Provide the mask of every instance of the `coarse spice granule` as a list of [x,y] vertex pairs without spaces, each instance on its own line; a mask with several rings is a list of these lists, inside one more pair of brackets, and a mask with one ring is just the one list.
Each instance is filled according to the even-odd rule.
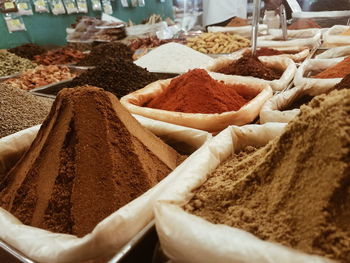
[[261,239],[279,243],[307,253],[319,255],[345,263],[350,261],[350,103],[350,90],[345,89],[334,91],[327,95],[316,96],[307,106],[302,106],[300,115],[289,124],[282,135],[242,160],[228,160],[215,171],[202,186],[195,190],[193,199],[185,206],[186,210],[215,224],[223,224],[243,229],[257,236]]
[[53,99],[44,98],[35,96],[28,92],[12,86],[5,84],[0,84],[0,137],[3,137],[33,126],[39,124],[41,124],[46,117],[50,110],[52,103]]
[[2,76],[6,76],[18,73],[20,73],[28,69],[31,69],[36,67],[37,65],[29,60],[24,58],[22,58],[14,54],[7,51],[0,51],[0,77]]

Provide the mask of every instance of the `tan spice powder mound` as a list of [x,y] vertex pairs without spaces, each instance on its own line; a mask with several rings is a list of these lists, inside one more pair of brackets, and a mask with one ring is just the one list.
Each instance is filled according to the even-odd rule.
[[61,91],[56,99],[49,115],[43,124],[36,138],[27,152],[10,172],[0,182],[0,205],[18,218],[25,224],[49,230],[54,232],[74,234],[80,237],[92,231],[96,224],[155,185],[175,168],[180,157],[175,151],[150,132],[141,126],[119,102],[115,96],[98,88],[92,87],[79,87],[74,89],[65,89]]
[[279,243],[309,253],[327,257],[342,262],[350,262],[350,103],[350,90],[343,89],[326,95],[317,96],[306,106],[302,106],[300,115],[290,123],[283,134],[262,148],[244,158],[238,159],[236,155],[221,165],[217,169],[202,186],[194,191],[195,197],[184,207],[187,211],[204,218],[212,223],[223,224],[243,229],[252,233],[262,239]]

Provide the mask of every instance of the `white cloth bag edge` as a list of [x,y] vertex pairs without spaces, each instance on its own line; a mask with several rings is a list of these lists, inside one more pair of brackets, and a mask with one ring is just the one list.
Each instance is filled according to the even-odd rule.
[[325,45],[326,44],[350,44],[350,36],[340,35],[339,35],[335,33],[340,33],[350,28],[349,26],[341,25],[334,25],[325,32],[323,37]]
[[[163,251],[174,262],[188,263],[201,262],[230,262],[234,263],[238,262],[251,263],[255,262],[268,263],[284,262],[288,263],[315,262],[333,262],[327,259],[302,253],[280,245],[258,239],[249,233],[236,228],[223,225],[216,225],[196,216],[188,214],[180,206],[184,205],[191,197],[190,191],[200,186],[206,180],[206,176],[215,169],[218,164],[231,154],[232,150],[237,150],[249,145],[261,145],[282,133],[287,124],[280,123],[267,123],[263,125],[249,125],[241,127],[230,126],[214,138],[192,156],[191,166],[185,161],[180,169],[176,169],[172,172],[177,175],[182,185],[176,185],[167,192],[163,192],[154,205],[154,209],[157,231]],[[198,160],[199,164],[193,161]]]
[[303,86],[304,89],[308,89],[309,94],[312,95],[318,94],[313,92],[313,89],[322,90],[321,94],[329,90],[342,80],[342,78],[332,78],[326,79],[314,78],[310,78],[304,77],[304,73],[308,70],[324,70],[330,67],[335,65],[344,59],[342,58],[334,58],[332,59],[310,59],[303,62],[297,70],[295,74],[294,81],[294,86]]

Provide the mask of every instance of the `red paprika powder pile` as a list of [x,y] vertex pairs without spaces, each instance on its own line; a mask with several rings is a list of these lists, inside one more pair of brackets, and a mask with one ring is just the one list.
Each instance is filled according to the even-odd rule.
[[171,111],[189,113],[203,113],[208,114],[221,113],[231,111],[237,111],[250,100],[255,96],[246,97],[240,95],[237,91],[245,88],[245,85],[239,84],[230,85],[223,82],[212,79],[206,71],[202,69],[194,69],[172,80],[171,81],[167,90],[162,94],[144,105],[147,107]]
[[312,77],[315,78],[343,78],[348,74],[350,74],[350,55],[343,60],[337,64],[314,76]]
[[216,70],[216,72],[225,74],[229,75],[233,75],[250,76],[267,80],[272,80],[279,79],[282,74],[283,73],[271,68],[270,68],[265,65],[255,56],[253,56],[249,53],[245,53],[241,58],[223,67]]

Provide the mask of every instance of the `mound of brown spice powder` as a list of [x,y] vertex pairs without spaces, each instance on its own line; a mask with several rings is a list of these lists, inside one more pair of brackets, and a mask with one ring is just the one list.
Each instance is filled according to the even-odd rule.
[[300,115],[289,124],[283,134],[264,147],[239,160],[234,156],[221,165],[217,169],[200,188],[194,191],[194,198],[185,206],[186,210],[215,224],[224,224],[246,230],[262,239],[279,243],[311,254],[315,254],[343,262],[350,262],[350,108],[350,90],[344,89],[340,91],[336,90],[327,95],[316,96],[307,106],[302,106]]
[[92,231],[99,222],[155,185],[175,168],[181,158],[175,151],[139,124],[112,94],[95,87],[84,87],[73,89],[65,89],[61,91],[56,99],[49,115],[43,124],[36,138],[25,155],[5,177],[0,179],[0,205],[18,218],[25,224],[49,230],[54,232],[74,234],[80,237]]
[[215,72],[221,73],[229,75],[234,75],[249,76],[263,79],[268,80],[272,80],[279,79],[283,73],[268,67],[264,64],[255,56],[253,56],[249,53],[245,53],[240,59],[234,61],[229,64],[215,70]]
[[328,68],[325,70],[314,76],[311,77],[313,78],[323,78],[321,79],[330,78],[343,78],[348,74],[350,74],[350,56],[346,57],[345,59],[333,66]]

